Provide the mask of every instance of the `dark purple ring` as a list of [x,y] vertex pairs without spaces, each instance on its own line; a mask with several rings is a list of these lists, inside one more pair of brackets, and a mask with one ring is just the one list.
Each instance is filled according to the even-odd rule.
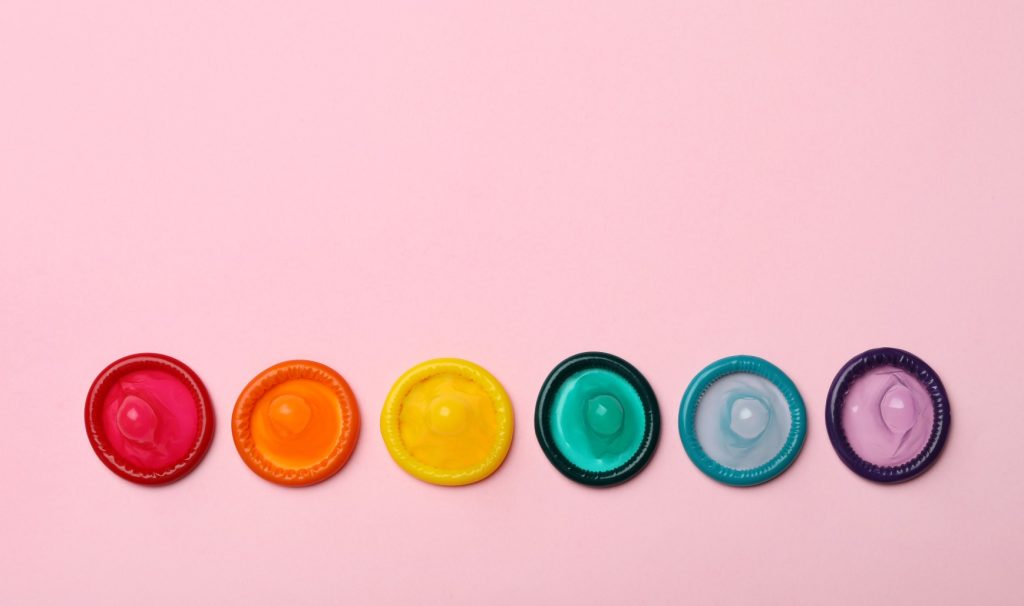
[[[834,449],[840,458],[852,471],[869,480],[882,483],[896,483],[906,481],[916,477],[925,471],[937,460],[943,449],[949,433],[951,418],[948,396],[938,376],[932,368],[920,358],[906,351],[894,348],[879,348],[867,351],[855,357],[845,364],[835,377],[829,390],[826,408],[826,420],[827,432]],[[934,410],[933,426],[929,439],[918,455],[908,462],[898,466],[879,466],[862,459],[854,450],[848,441],[842,425],[842,411],[847,393],[852,385],[867,372],[881,366],[894,366],[908,372],[921,383],[930,395]]]

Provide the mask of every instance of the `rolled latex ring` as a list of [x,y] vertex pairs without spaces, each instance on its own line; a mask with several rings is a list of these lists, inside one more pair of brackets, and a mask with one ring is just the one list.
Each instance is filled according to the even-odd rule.
[[474,363],[458,359],[446,358],[432,360],[416,365],[403,374],[392,387],[383,407],[380,423],[382,436],[390,454],[397,464],[412,476],[429,483],[450,486],[466,485],[487,478],[502,464],[509,450],[513,434],[514,418],[509,398],[501,384],[487,371]]
[[735,486],[752,486],[771,480],[787,469],[799,454],[806,436],[806,413],[803,400],[791,379],[776,366],[763,359],[740,355],[716,361],[701,371],[690,383],[681,402],[679,418],[679,432],[687,455],[702,472],[720,482]]
[[268,481],[285,486],[303,486],[323,481],[338,472],[346,463],[354,450],[360,430],[360,415],[355,397],[345,379],[330,367],[316,362],[298,360],[279,363],[260,373],[249,382],[238,397],[232,417],[232,430],[236,448],[242,459],[251,470]]
[[627,481],[643,470],[654,454],[660,434],[660,413],[655,395],[648,382],[638,370],[623,359],[607,353],[589,352],[575,355],[558,364],[547,377],[539,393],[535,415],[535,430],[539,444],[552,465],[565,476],[579,483],[594,486],[610,486]]
[[836,375],[829,391],[826,407],[826,424],[830,440],[838,456],[852,471],[869,480],[882,483],[895,483],[913,479],[925,471],[939,458],[947,439],[951,422],[950,404],[944,386],[935,371],[921,359],[906,351],[893,348],[879,348],[864,352],[847,362]]
[[85,406],[85,425],[90,444],[101,461],[118,476],[136,483],[148,485],[165,484],[179,479],[191,472],[205,456],[212,439],[214,419],[210,398],[204,385],[194,371],[182,362],[163,354],[143,353],[124,357],[108,365],[95,379],[88,393]]

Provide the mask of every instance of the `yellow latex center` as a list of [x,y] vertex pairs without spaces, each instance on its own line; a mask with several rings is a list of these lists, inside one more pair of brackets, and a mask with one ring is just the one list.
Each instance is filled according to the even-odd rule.
[[340,406],[337,396],[328,386],[316,381],[305,379],[293,379],[277,385],[262,396],[255,405],[252,417],[252,435],[255,446],[265,458],[276,466],[287,469],[301,469],[314,466],[329,456],[337,444],[341,434],[342,425]]
[[409,392],[402,405],[399,418],[400,436],[408,452],[416,459],[432,467],[448,470],[459,470],[473,467],[485,461],[492,450],[497,434],[497,417],[493,403],[481,387],[472,381],[452,373],[441,373],[430,377],[416,384]]

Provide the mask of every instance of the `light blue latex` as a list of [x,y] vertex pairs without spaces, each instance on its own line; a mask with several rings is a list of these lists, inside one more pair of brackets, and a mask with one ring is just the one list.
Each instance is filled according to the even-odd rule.
[[558,448],[569,461],[584,470],[602,472],[615,469],[626,463],[642,444],[645,420],[643,403],[639,395],[626,379],[613,371],[597,368],[580,371],[568,378],[561,386],[555,396],[550,413],[550,425],[552,437]]
[[771,461],[785,445],[792,423],[789,406],[782,392],[769,380],[751,373],[733,373],[722,377],[711,384],[701,397],[697,408],[695,424],[696,435],[701,447],[709,456],[723,466],[739,470],[753,469]]

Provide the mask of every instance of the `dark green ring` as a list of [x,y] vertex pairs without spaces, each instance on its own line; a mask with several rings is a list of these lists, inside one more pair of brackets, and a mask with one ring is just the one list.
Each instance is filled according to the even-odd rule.
[[[646,378],[633,366],[617,356],[599,352],[585,352],[567,358],[555,367],[544,382],[538,397],[535,413],[535,431],[541,448],[554,467],[565,476],[576,482],[591,486],[612,486],[629,480],[641,471],[653,456],[660,434],[660,414],[655,395]],[[644,432],[636,452],[622,465],[610,470],[599,472],[584,469],[569,461],[556,445],[550,430],[550,413],[556,394],[566,379],[586,369],[603,369],[620,375],[636,390],[644,410]]]

